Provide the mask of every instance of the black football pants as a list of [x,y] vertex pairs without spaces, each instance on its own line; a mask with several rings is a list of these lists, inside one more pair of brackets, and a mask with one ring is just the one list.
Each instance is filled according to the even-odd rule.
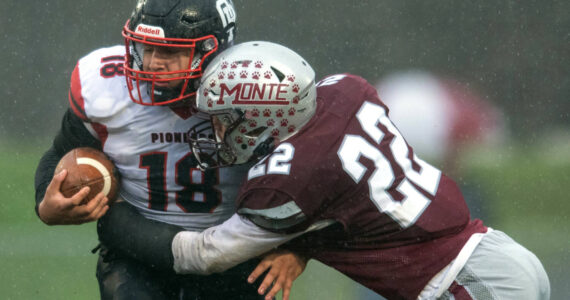
[[133,299],[141,300],[150,299],[177,299],[210,300],[232,299],[253,300],[263,299],[263,296],[257,295],[257,288],[261,282],[263,275],[255,284],[248,284],[246,280],[259,261],[254,260],[244,263],[222,273],[205,276],[195,275],[178,275],[168,272],[158,271],[144,265],[134,259],[114,253],[102,246],[97,266],[96,274],[99,284],[101,299],[112,299],[116,300]]

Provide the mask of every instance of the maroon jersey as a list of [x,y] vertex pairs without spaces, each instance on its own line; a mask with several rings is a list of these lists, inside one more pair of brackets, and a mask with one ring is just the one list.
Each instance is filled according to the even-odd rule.
[[293,230],[304,230],[308,225],[325,220],[334,220],[336,224],[321,230],[308,233],[292,241],[287,245],[300,253],[304,253],[334,268],[387,298],[394,299],[415,299],[430,279],[453,260],[473,233],[487,231],[480,220],[471,221],[468,209],[456,184],[438,170],[417,157],[388,118],[388,109],[379,99],[375,89],[362,78],[347,74],[328,76],[318,84],[317,95],[318,108],[310,122],[296,135],[280,143],[274,152],[251,169],[238,198],[238,210],[252,211],[279,207],[293,201],[302,212],[305,222],[294,226]]

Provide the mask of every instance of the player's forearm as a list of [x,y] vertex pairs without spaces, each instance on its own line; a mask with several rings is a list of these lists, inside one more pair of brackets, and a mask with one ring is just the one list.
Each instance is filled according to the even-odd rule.
[[34,184],[35,188],[35,199],[36,203],[35,208],[36,213],[39,217],[38,210],[39,204],[44,197],[47,188],[54,174],[54,171],[58,162],[61,157],[57,153],[53,147],[50,147],[44,154],[41,158],[35,173],[35,180]]
[[175,235],[179,232],[184,230],[183,228],[173,225],[148,219],[143,216],[131,205],[124,201],[115,203],[103,217],[99,219],[97,229],[100,241],[108,248],[122,253],[132,257],[149,267],[172,272],[173,268],[173,259],[171,251],[171,245]]
[[172,252],[174,256],[174,269],[177,273],[184,274],[189,273],[206,275],[217,272],[222,272],[234,266],[251,258],[256,257],[302,234],[302,232],[294,234],[281,234],[268,231],[261,228],[252,223],[246,218],[236,215],[220,225],[209,228],[201,233],[185,231],[177,234],[174,238],[172,245]]
[[61,127],[54,140],[53,144],[44,154],[41,158],[35,173],[35,180],[34,184],[35,190],[35,199],[36,203],[35,208],[37,215],[39,203],[43,200],[47,187],[52,179],[58,162],[66,153],[72,149],[83,146],[87,146],[101,149],[101,144],[85,127],[80,119],[68,110],[62,120]]

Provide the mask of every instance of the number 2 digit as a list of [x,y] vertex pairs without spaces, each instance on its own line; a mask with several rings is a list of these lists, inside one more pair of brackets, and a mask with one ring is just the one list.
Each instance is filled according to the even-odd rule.
[[[408,147],[404,139],[388,118],[383,107],[366,101],[357,114],[357,118],[361,126],[368,136],[376,142],[376,146],[370,143],[363,137],[356,135],[346,135],[337,153],[342,163],[344,169],[357,184],[362,179],[367,169],[358,161],[362,155],[374,162],[375,170],[368,180],[371,199],[380,211],[387,214],[404,228],[408,227],[414,223],[431,202],[419,189],[423,190],[430,195],[434,196],[437,190],[441,174],[442,172],[415,156],[411,159],[408,155]],[[393,163],[378,149],[378,145],[386,138],[389,133],[391,139],[390,148],[393,159]],[[397,181],[394,172],[396,165],[403,171],[404,177],[402,181]],[[389,190],[395,189],[405,197],[400,201],[395,200]],[[378,124],[383,125],[381,130]]]
[[[276,174],[287,175],[290,173],[290,169],[291,165],[290,162],[294,155],[294,147],[289,143],[282,143],[276,148],[272,154],[264,158],[249,170],[248,175],[248,180],[257,177],[262,176],[266,174]],[[269,160],[266,168],[265,162],[268,158]]]

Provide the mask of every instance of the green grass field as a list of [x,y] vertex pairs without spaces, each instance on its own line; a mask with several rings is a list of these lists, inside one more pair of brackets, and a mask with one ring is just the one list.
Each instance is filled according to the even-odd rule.
[[[98,244],[94,224],[49,227],[40,222],[35,215],[33,180],[36,164],[46,143],[38,149],[10,144],[0,143],[0,224],[0,289],[3,299],[99,299],[95,273],[96,256],[89,251]],[[506,232],[536,254],[546,267],[552,286],[552,299],[566,299],[570,292],[570,285],[565,271],[570,267],[570,198],[570,149],[565,147],[563,153],[548,154],[546,150],[534,149],[523,152],[513,151],[480,154],[470,159],[469,168],[469,178],[478,182],[487,192],[493,212],[492,227]],[[316,262],[310,262],[306,271],[295,283],[292,299],[358,299],[356,286],[342,275]]]

